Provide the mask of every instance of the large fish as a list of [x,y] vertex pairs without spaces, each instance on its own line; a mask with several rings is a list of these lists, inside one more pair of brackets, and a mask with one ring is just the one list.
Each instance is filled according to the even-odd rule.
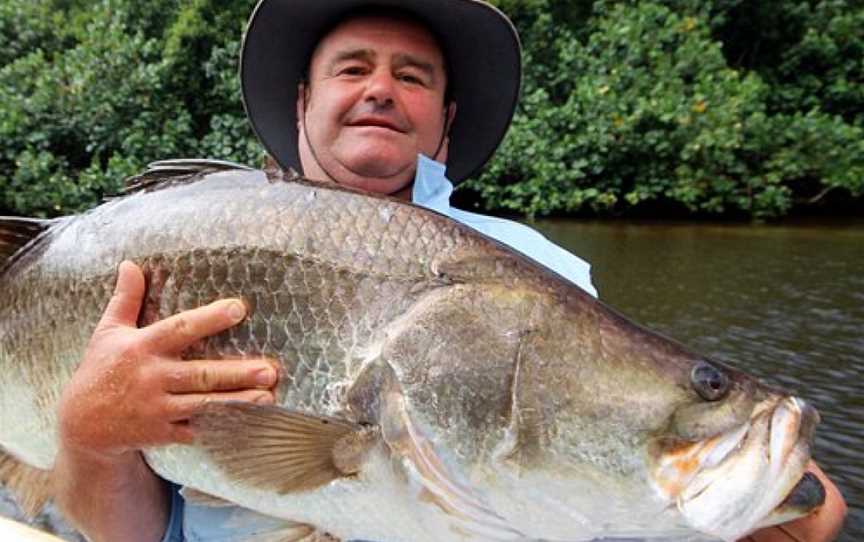
[[144,267],[149,289],[139,322],[144,325],[219,298],[240,296],[252,309],[245,323],[189,351],[189,357],[269,355],[282,361],[277,405],[209,404],[193,419],[197,443],[146,450],[145,458],[157,473],[217,502],[226,501],[284,521],[279,536],[288,541],[310,535],[383,541],[516,540],[578,541],[604,537],[733,541],[759,527],[801,515],[820,505],[825,492],[814,476],[804,475],[818,414],[805,402],[633,324],[564,279],[506,247],[436,213],[395,200],[215,162],[160,162],[136,180],[130,193],[81,215],[48,222],[5,218],[0,231],[6,261],[0,275],[0,443],[7,453],[0,473],[36,504],[32,466],[48,476],[57,450],[55,407],[111,294],[118,262],[129,258]]

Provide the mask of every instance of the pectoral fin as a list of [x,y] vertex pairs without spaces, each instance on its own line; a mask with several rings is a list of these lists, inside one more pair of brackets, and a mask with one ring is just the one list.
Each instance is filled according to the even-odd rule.
[[22,510],[28,517],[33,518],[41,511],[45,504],[51,496],[51,472],[30,466],[18,460],[0,449],[0,485],[9,489],[16,498],[18,504]]
[[261,489],[271,489],[280,494],[311,490],[337,479],[348,477],[358,472],[366,454],[378,439],[377,429],[339,419],[315,416],[286,410],[278,407],[241,403],[213,403],[206,406],[190,420],[196,436],[196,444],[200,445],[229,477],[240,483]]

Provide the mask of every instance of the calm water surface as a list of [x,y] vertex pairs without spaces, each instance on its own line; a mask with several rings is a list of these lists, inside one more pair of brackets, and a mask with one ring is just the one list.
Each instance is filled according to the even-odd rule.
[[675,338],[699,352],[734,365],[798,393],[816,406],[823,418],[817,433],[815,458],[842,491],[851,509],[841,541],[864,541],[864,331],[864,222],[828,225],[764,226],[599,223],[564,221],[541,221],[533,224],[553,240],[593,264],[592,277],[602,299],[637,321]]

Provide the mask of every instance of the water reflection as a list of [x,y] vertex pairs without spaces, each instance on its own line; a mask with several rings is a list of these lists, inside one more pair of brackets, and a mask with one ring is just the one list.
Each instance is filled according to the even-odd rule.
[[864,223],[838,225],[760,226],[594,223],[559,221],[541,221],[533,225],[593,265],[593,278],[603,300],[641,323],[672,336],[700,352],[732,364],[796,392],[815,404],[824,418],[817,433],[815,457],[841,489],[851,509],[841,541],[864,540],[864,372]]

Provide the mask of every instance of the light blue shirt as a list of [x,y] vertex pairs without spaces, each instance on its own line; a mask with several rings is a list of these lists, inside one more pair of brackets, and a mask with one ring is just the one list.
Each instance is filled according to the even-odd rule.
[[571,281],[596,298],[598,294],[591,281],[589,264],[551,242],[535,230],[523,224],[513,221],[464,211],[450,206],[450,200],[453,190],[453,184],[445,177],[446,167],[442,164],[419,154],[417,171],[413,188],[412,199],[415,204],[431,209],[445,215],[509,246]]
[[[531,228],[517,222],[468,212],[449,206],[454,185],[446,178],[446,167],[442,164],[419,154],[412,197],[414,203],[445,215],[509,246],[559,274],[596,297],[596,290],[591,282],[589,264],[559,247]],[[174,486],[172,490],[171,514],[163,542],[242,542],[254,535],[267,533],[278,529],[285,524],[280,520],[238,507],[216,507],[200,506],[185,502]]]

